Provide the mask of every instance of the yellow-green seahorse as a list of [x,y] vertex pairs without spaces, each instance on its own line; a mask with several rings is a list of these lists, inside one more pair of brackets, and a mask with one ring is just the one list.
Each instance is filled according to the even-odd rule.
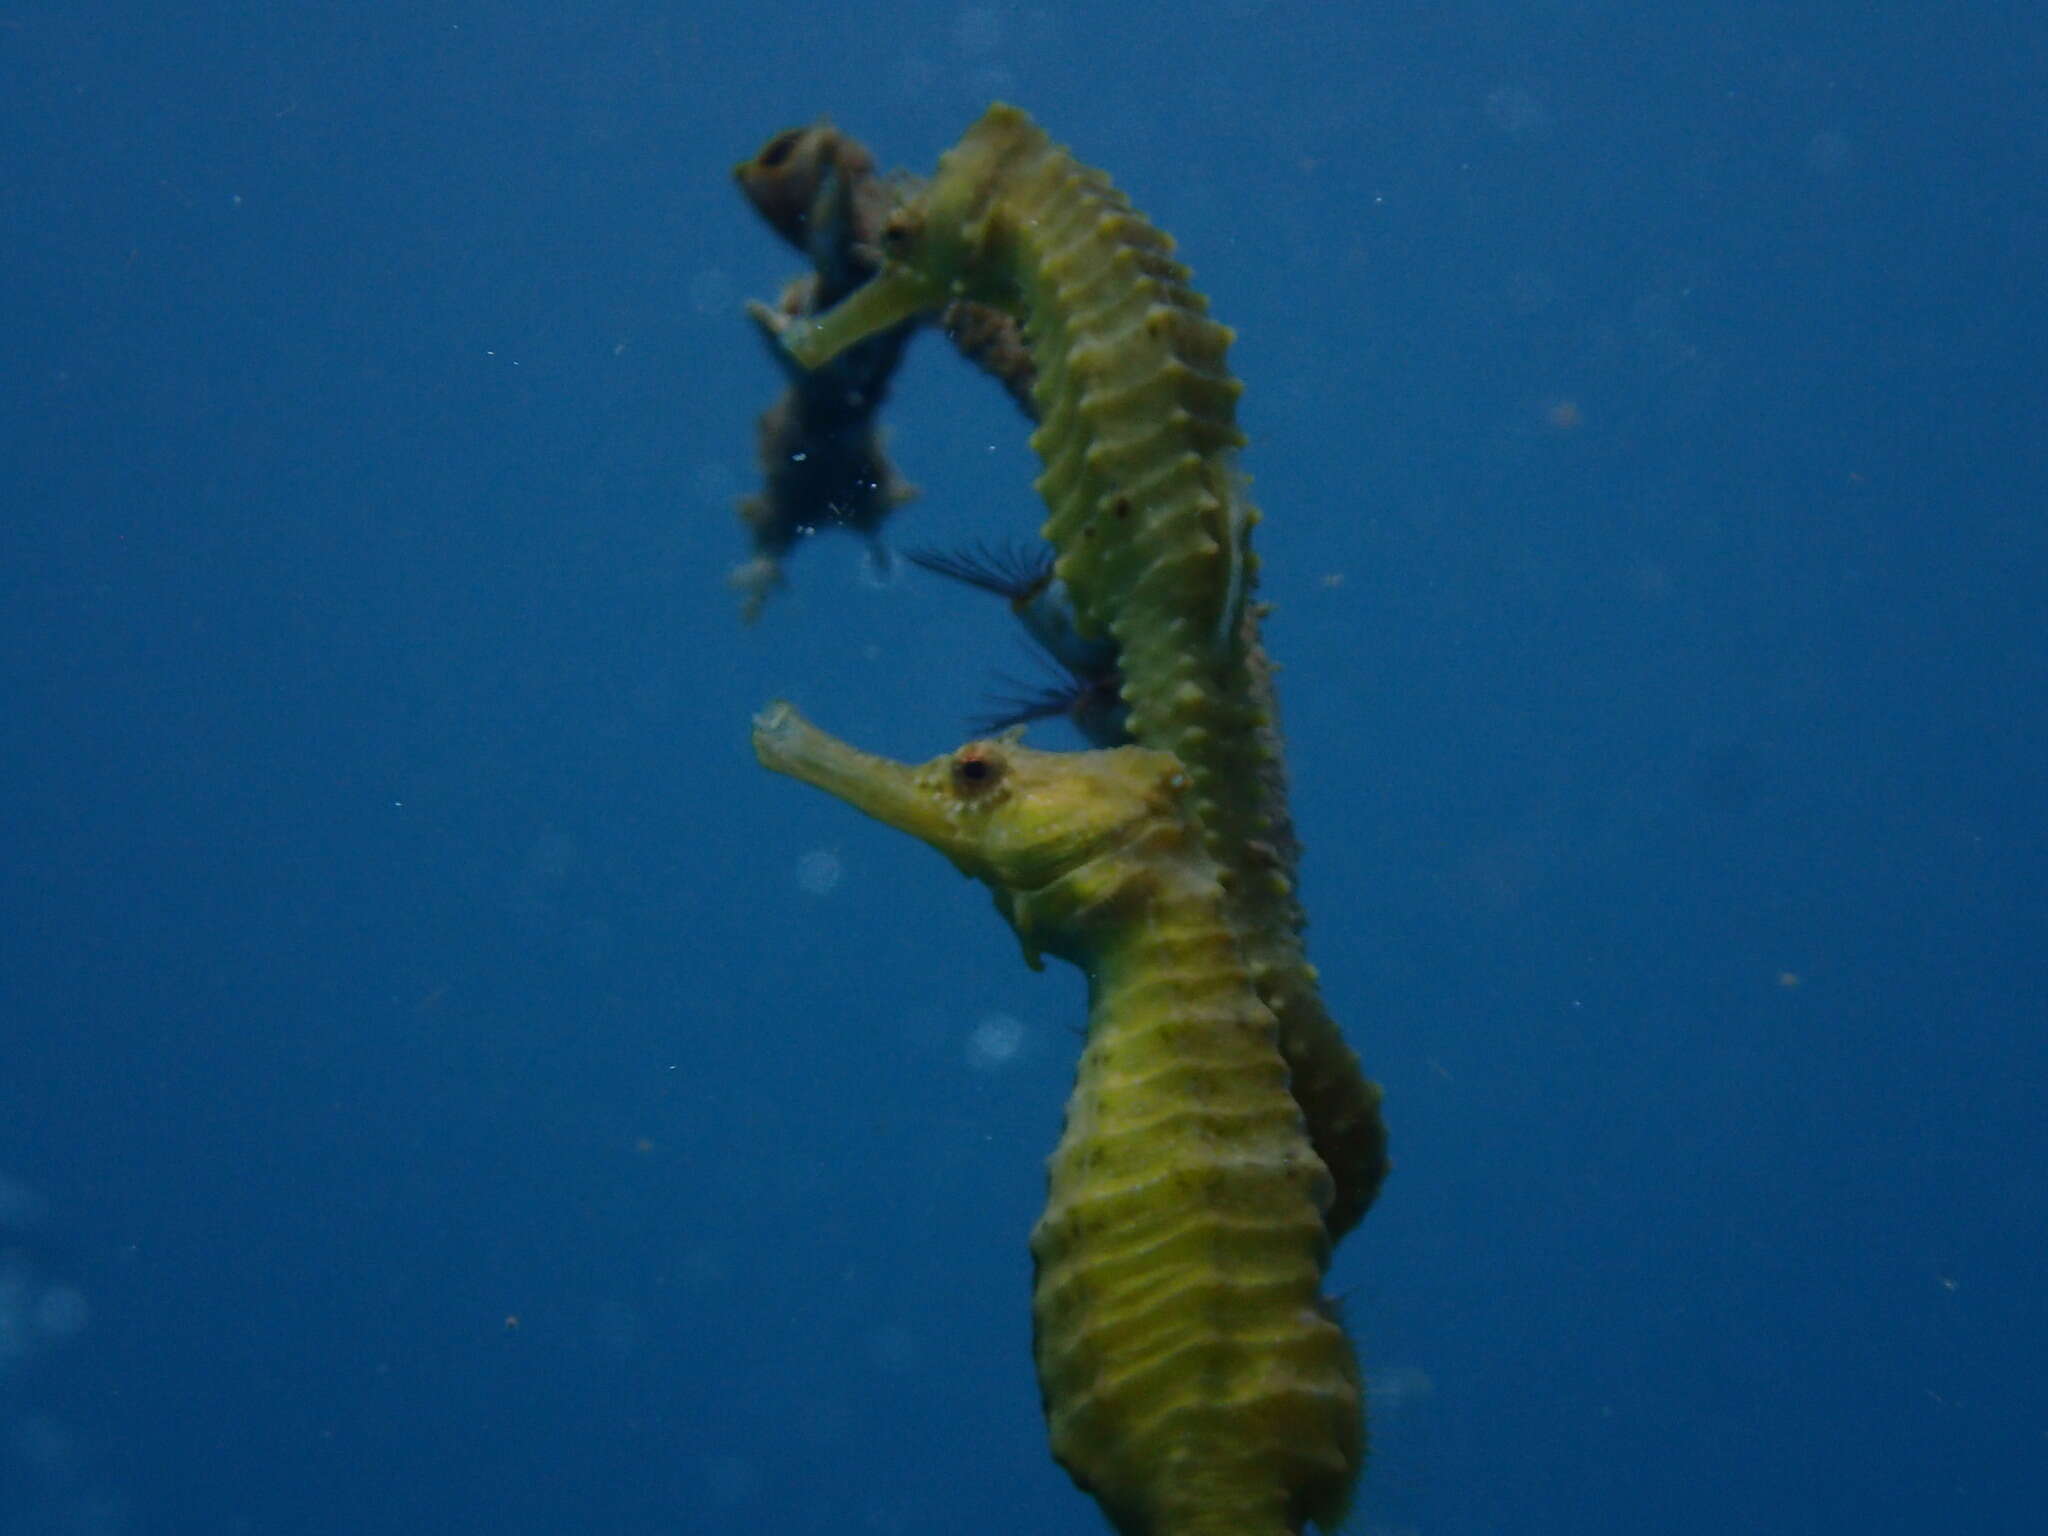
[[[981,742],[920,772],[860,756],[773,710],[756,731],[764,761],[819,783],[932,842],[991,884],[1028,947],[1071,956],[1091,975],[1091,1036],[1038,1234],[1037,1356],[1056,1455],[1129,1536],[1272,1535],[1337,1518],[1364,1452],[1361,1408],[1352,1356],[1317,1292],[1329,1249],[1369,1206],[1387,1167],[1377,1094],[1327,1015],[1301,945],[1295,845],[1254,589],[1253,511],[1234,466],[1236,384],[1223,363],[1231,333],[1210,319],[1166,237],[1013,108],[996,107],[974,126],[885,230],[882,271],[829,313],[790,326],[784,344],[807,367],[906,317],[966,299],[1017,315],[1031,352],[1047,536],[1081,633],[1114,641],[1134,750],[1048,756]],[[991,772],[1011,786],[987,813],[964,778]]]
[[1061,1141],[1050,1162],[1048,1207],[1033,1233],[1035,1350],[1054,1454],[1127,1536],[1286,1536],[1311,1519],[1328,1531],[1342,1515],[1364,1450],[1360,1384],[1349,1344],[1320,1294],[1331,1243],[1322,1219],[1330,1175],[1309,1144],[1277,1047],[1277,1021],[1254,987],[1213,860],[1187,810],[1192,781],[1172,755],[1137,747],[1045,754],[1003,740],[975,742],[920,768],[873,757],[838,742],[778,703],[756,719],[754,744],[766,765],[813,783],[932,845],[992,889],[1034,963],[1042,951],[1073,961],[1089,976],[1089,1029]]

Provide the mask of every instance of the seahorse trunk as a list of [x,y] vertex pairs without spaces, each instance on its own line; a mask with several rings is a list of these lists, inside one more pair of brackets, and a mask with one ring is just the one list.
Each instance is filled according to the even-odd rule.
[[1127,923],[1090,956],[1091,1023],[1062,1139],[1051,1160],[1049,1204],[1033,1235],[1035,1350],[1054,1454],[1127,1536],[1281,1536],[1312,1520],[1328,1531],[1342,1514],[1365,1449],[1359,1374],[1348,1343],[1320,1295],[1331,1243],[1322,1219],[1331,1177],[1309,1144],[1278,1048],[1276,1019],[1252,988],[1215,884],[1185,875],[1176,861],[1146,894],[1146,920]]

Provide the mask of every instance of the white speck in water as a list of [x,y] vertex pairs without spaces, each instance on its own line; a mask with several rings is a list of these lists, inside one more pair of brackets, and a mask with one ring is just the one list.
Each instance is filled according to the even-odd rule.
[[807,894],[821,898],[830,893],[840,881],[844,872],[843,863],[837,851],[827,848],[810,850],[800,858],[797,865],[797,885]]
[[882,591],[893,589],[902,584],[901,572],[904,563],[879,555],[873,548],[861,551],[856,577],[860,585],[866,589]]
[[980,1019],[969,1032],[966,1048],[967,1063],[975,1070],[985,1072],[1001,1070],[1014,1062],[1022,1052],[1028,1036],[1027,1026],[1015,1017],[1005,1014],[989,1014]]

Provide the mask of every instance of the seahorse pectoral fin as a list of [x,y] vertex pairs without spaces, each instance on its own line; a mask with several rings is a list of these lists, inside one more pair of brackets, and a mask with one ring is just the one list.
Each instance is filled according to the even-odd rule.
[[752,739],[759,761],[768,768],[821,788],[875,819],[920,839],[960,864],[966,849],[961,829],[944,814],[944,802],[926,789],[926,770],[861,751],[809,723],[787,701],[775,701],[754,717]]
[[942,284],[906,266],[891,264],[824,314],[794,319],[783,331],[782,344],[804,369],[817,369],[852,346],[917,315],[942,309],[951,296]]

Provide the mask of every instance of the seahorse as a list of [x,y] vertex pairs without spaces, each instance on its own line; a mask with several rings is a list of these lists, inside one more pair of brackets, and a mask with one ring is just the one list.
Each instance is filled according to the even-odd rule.
[[1349,1231],[1373,1200],[1388,1168],[1378,1094],[1326,1012],[1300,937],[1305,919],[1294,885],[1299,851],[1288,806],[1270,665],[1259,642],[1251,530],[1258,518],[1235,466],[1237,382],[1224,363],[1232,332],[1212,320],[1166,235],[1141,217],[1101,172],[1082,166],[1017,109],[998,105],[972,126],[922,191],[894,211],[882,234],[882,270],[828,312],[793,319],[781,339],[802,366],[814,368],[909,317],[972,301],[1018,316],[1029,348],[1046,536],[1081,634],[1113,643],[1132,740],[1174,754],[1190,778],[1190,812],[1219,871],[1228,915],[1259,995],[1279,1019],[1280,1045],[1314,1145],[1336,1181],[1325,1219],[1333,1240]]
[[756,718],[753,741],[764,765],[816,785],[929,844],[990,888],[1034,967],[1049,953],[1079,965],[1089,978],[1089,1027],[1062,1138],[1049,1164],[1049,1203],[1034,1232],[1034,1348],[1054,1455],[1126,1536],[1288,1536],[1311,1519],[1327,1532],[1341,1518],[1365,1450],[1360,1380],[1350,1346],[1320,1290],[1332,1243],[1323,1219],[1331,1176],[1309,1143],[1278,1047],[1278,1022],[1254,984],[1216,865],[1190,812],[1194,783],[1172,754],[1140,747],[1044,754],[1007,740],[980,740],[918,767],[857,752],[777,703]]

